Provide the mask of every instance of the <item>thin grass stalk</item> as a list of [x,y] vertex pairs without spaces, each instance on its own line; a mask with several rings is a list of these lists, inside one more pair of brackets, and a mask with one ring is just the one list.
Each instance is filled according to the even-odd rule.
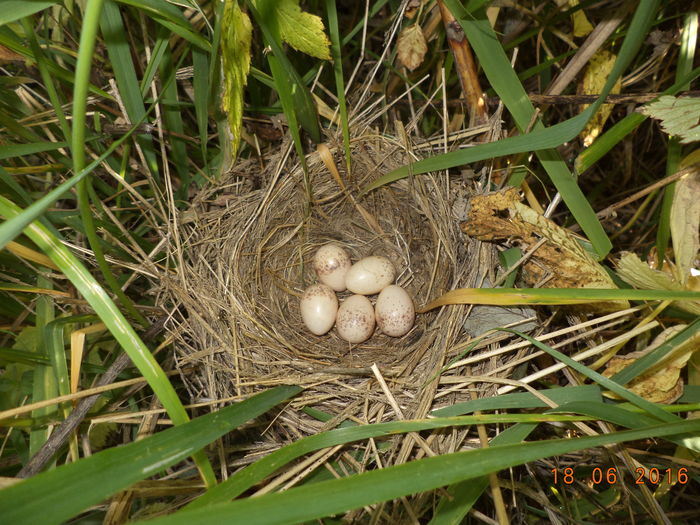
[[[86,5],[76,66],[73,100],[73,124],[71,140],[71,147],[73,158],[73,168],[75,172],[81,171],[85,165],[85,138],[87,101],[90,71],[102,6],[104,0],[93,0]],[[98,267],[113,293],[117,296],[120,302],[133,318],[137,320],[141,325],[145,326],[149,323],[136,309],[131,301],[121,289],[105,258],[100,241],[96,231],[90,203],[88,186],[92,183],[87,176],[77,184],[78,203],[84,230]]]

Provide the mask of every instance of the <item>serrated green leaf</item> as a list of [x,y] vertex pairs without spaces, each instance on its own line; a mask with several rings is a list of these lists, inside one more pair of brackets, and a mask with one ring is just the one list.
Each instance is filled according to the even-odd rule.
[[227,116],[232,150],[231,156],[235,158],[240,140],[242,124],[244,89],[247,83],[247,78],[250,68],[250,53],[252,26],[248,15],[242,11],[235,0],[228,0],[225,5],[223,18],[221,43],[222,51],[222,62],[224,82],[224,91],[222,101],[222,108]]
[[[311,56],[325,60],[330,60],[330,42],[325,32],[322,19],[318,16],[301,10],[298,0],[280,0],[274,11],[281,39],[295,49]],[[259,2],[255,0],[254,5],[258,7]]]
[[643,114],[655,119],[659,120],[664,131],[670,135],[679,137],[681,143],[688,143],[696,141],[700,141],[700,100],[695,98],[678,98],[671,96],[662,96],[656,101],[646,105],[640,110]]

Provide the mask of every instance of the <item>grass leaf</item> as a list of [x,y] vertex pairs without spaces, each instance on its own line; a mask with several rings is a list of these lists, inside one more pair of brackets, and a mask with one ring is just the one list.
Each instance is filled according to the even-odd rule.
[[106,450],[18,483],[0,491],[0,514],[5,522],[15,525],[58,524],[74,516],[79,512],[138,481],[162,472],[166,468],[183,460],[224,434],[245,422],[266,412],[279,403],[301,391],[297,386],[280,386],[261,393],[241,402],[196,419],[186,424],[171,428],[139,441]]

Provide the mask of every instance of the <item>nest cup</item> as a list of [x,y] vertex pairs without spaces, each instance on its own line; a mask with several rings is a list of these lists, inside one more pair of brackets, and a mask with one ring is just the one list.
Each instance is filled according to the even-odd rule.
[[[358,199],[359,188],[395,168],[407,164],[410,159],[404,149],[391,140],[375,137],[354,139],[352,150],[354,181],[345,174],[342,147],[333,148],[334,161],[347,187],[343,191],[317,154],[308,155],[308,180],[298,165],[288,172],[282,154],[270,159],[262,172],[257,161],[244,161],[217,186],[203,189],[185,215],[177,230],[178,242],[171,243],[172,260],[179,261],[177,271],[164,278],[164,295],[161,300],[173,313],[168,327],[175,338],[176,358],[193,401],[245,395],[276,384],[297,384],[308,388],[295,404],[312,405],[334,415],[347,410],[348,403],[376,397],[376,373],[370,369],[374,363],[389,382],[406,417],[423,417],[431,403],[419,410],[421,396],[417,394],[443,366],[446,352],[460,343],[463,308],[450,308],[418,315],[413,329],[402,338],[387,337],[378,330],[365,342],[354,346],[341,339],[334,329],[324,336],[311,335],[301,320],[299,304],[304,288],[318,281],[311,262],[318,247],[331,241],[345,248],[354,262],[370,254],[389,257],[397,269],[396,283],[407,289],[418,306],[466,282],[465,239],[452,212],[453,187],[446,175],[422,175],[383,186]],[[351,294],[345,292],[338,294],[340,301]]]

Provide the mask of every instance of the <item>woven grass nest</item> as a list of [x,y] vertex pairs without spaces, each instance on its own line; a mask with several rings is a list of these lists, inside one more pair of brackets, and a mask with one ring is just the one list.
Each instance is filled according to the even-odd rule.
[[[304,288],[318,281],[310,263],[317,248],[330,241],[345,247],[354,262],[368,255],[385,255],[397,268],[397,283],[408,290],[418,307],[449,290],[470,285],[476,269],[469,259],[469,239],[461,232],[454,212],[455,196],[462,183],[443,174],[418,176],[389,184],[358,198],[361,186],[414,159],[397,140],[375,134],[352,140],[352,178],[346,173],[342,145],[329,143],[332,160],[347,188],[343,191],[317,152],[308,155],[308,181],[299,163],[294,165],[281,153],[267,160],[262,170],[259,160],[242,161],[224,180],[202,190],[179,223],[176,240],[170,244],[173,259],[180,262],[176,272],[163,280],[162,304],[168,304],[173,313],[168,328],[174,337],[177,362],[193,401],[228,400],[284,383],[306,387],[274,422],[288,428],[277,437],[312,434],[346,418],[369,422],[425,417],[432,407],[438,383],[435,379],[450,351],[468,339],[462,328],[465,308],[451,307],[418,315],[414,328],[405,337],[393,338],[377,332],[364,344],[350,345],[333,331],[324,336],[313,336],[303,325],[298,306]],[[325,424],[300,410],[305,407],[319,410],[333,419]],[[341,301],[351,293],[338,294]]]

